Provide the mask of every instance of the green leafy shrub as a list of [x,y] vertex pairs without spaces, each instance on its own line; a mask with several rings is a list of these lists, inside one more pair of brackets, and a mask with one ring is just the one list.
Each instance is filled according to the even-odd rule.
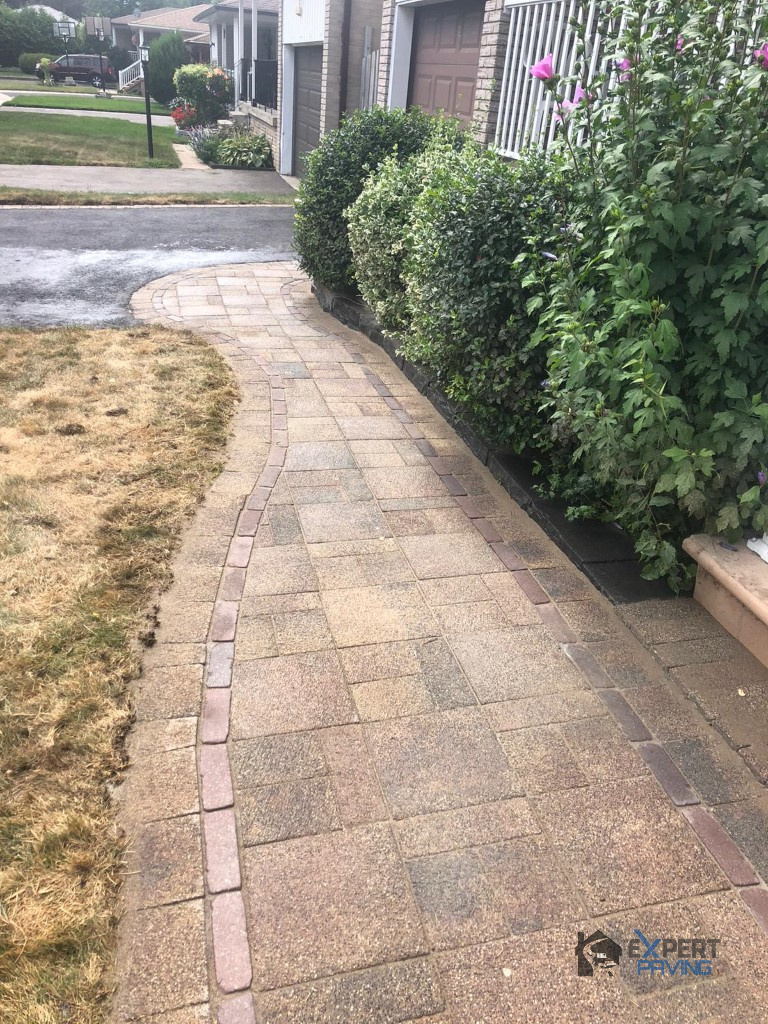
[[150,46],[149,81],[150,94],[156,102],[167,105],[176,94],[174,83],[174,72],[187,61],[187,54],[182,35],[178,32],[172,32],[161,36],[151,42]]
[[34,74],[36,70],[36,65],[44,58],[51,60],[56,59],[49,53],[21,53],[18,59],[18,65],[21,72],[28,75]]
[[436,125],[433,136],[424,153],[416,155],[401,163],[396,155],[387,157],[375,172],[368,177],[358,198],[345,212],[355,280],[363,298],[372,310],[383,329],[394,337],[399,337],[410,328],[410,313],[406,287],[401,275],[407,250],[407,241],[415,201],[436,165],[454,160],[456,152],[464,145],[474,145],[455,122],[447,120]]
[[211,124],[225,117],[233,96],[233,84],[231,79],[222,68],[214,68],[199,64],[184,64],[175,71],[173,78],[176,95],[196,110],[196,123],[203,125]]
[[[529,284],[540,288],[538,343],[550,347],[548,412],[558,436],[572,439],[578,460],[564,487],[576,503],[581,480],[600,495],[575,512],[604,515],[631,533],[650,577],[666,576],[675,587],[685,584],[691,569],[681,563],[679,542],[689,532],[702,529],[735,537],[745,528],[768,529],[765,468],[768,455],[768,348],[764,336],[768,311],[768,213],[768,53],[765,21],[734,0],[628,0],[623,6],[627,26],[614,57],[624,68],[620,81],[590,80],[582,69],[581,85],[588,98],[565,116],[565,154],[575,191],[571,231],[563,238],[555,264],[532,256]],[[563,83],[555,76],[547,84],[559,100],[572,94],[574,82]]]
[[466,406],[489,438],[509,444],[522,451],[534,443],[547,351],[530,343],[536,320],[526,311],[528,296],[514,261],[527,249],[529,236],[536,231],[547,240],[557,225],[557,210],[564,207],[566,189],[557,163],[537,154],[514,164],[489,151],[468,145],[452,159],[438,158],[427,162],[428,173],[412,207],[404,271],[410,327],[401,344],[406,357],[430,367],[449,396]]
[[270,144],[265,136],[243,128],[236,128],[225,135],[218,143],[217,156],[217,162],[234,168],[253,169],[272,166],[272,153]]
[[387,111],[377,107],[364,111],[357,111],[343,120],[339,128],[323,136],[318,147],[307,157],[306,172],[296,199],[295,241],[301,267],[313,278],[332,288],[353,293],[355,284],[344,212],[357,198],[369,173],[396,150],[398,159],[403,161],[415,153],[423,150],[439,122],[418,109]]

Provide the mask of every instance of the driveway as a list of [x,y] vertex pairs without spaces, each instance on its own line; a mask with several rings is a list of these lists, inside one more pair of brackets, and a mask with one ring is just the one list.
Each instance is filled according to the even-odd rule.
[[292,207],[262,207],[224,208],[122,208],[100,209],[74,207],[53,209],[7,208],[0,210],[0,324],[39,326],[72,324],[115,325],[133,322],[127,306],[132,293],[160,275],[223,263],[251,263],[292,258]]

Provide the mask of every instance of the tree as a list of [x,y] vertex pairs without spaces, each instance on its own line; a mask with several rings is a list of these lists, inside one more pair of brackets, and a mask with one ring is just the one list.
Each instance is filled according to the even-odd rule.
[[61,42],[53,33],[53,19],[46,14],[29,8],[16,11],[9,8],[4,3],[0,3],[0,66],[16,66],[20,53],[42,53],[57,54],[62,52]]
[[188,58],[182,35],[178,31],[161,36],[150,44],[149,87],[151,96],[159,103],[168,104],[175,94],[174,74],[177,69],[187,62]]

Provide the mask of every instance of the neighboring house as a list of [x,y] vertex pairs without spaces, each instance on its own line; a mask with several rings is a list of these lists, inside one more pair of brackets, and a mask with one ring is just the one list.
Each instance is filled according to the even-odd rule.
[[210,38],[207,27],[195,22],[196,15],[208,9],[206,4],[194,7],[182,8],[160,8],[141,13],[136,13],[111,19],[113,45],[134,53],[138,46],[148,44],[163,35],[172,32],[180,32],[188,49],[191,62],[206,63],[210,60]]
[[301,174],[303,157],[316,146],[322,133],[337,126],[343,112],[376,103],[382,0],[257,0],[258,59],[254,62],[252,0],[224,0],[196,17],[198,21],[210,24],[213,61],[235,72],[239,112],[246,114],[254,128],[265,133],[271,142],[277,168],[285,174]]
[[185,8],[160,8],[149,11],[144,14],[140,12],[111,19],[113,44],[128,51],[135,60],[118,74],[120,90],[138,89],[143,90],[143,69],[137,51],[139,46],[146,45],[165,34],[177,31],[182,35],[191,63],[208,63],[210,59],[210,37],[207,29],[195,22],[195,16],[207,9],[207,5]]
[[509,18],[502,0],[452,0],[435,4],[428,0],[384,0],[381,40],[381,72],[379,78],[378,102],[389,108],[419,106],[429,112],[441,110],[468,123],[473,122],[479,139],[486,143],[494,140],[509,28]]
[[211,43],[211,62],[228,70],[235,76],[235,94],[239,107],[247,113],[255,129],[265,134],[275,150],[279,140],[278,121],[278,38],[279,0],[257,0],[254,19],[252,0],[222,0],[217,5],[196,9],[195,21],[208,27]]

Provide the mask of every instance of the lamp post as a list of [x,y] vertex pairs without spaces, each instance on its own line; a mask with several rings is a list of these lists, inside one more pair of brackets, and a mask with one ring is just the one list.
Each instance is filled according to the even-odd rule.
[[149,88],[149,46],[141,43],[138,48],[139,54],[139,58],[142,65],[147,131],[147,140],[148,156],[151,160],[154,156],[153,145],[151,115],[151,102]]
[[99,42],[99,48],[101,89],[106,93],[106,81],[104,73],[103,58],[103,48],[104,32],[102,27],[96,27],[96,35]]

